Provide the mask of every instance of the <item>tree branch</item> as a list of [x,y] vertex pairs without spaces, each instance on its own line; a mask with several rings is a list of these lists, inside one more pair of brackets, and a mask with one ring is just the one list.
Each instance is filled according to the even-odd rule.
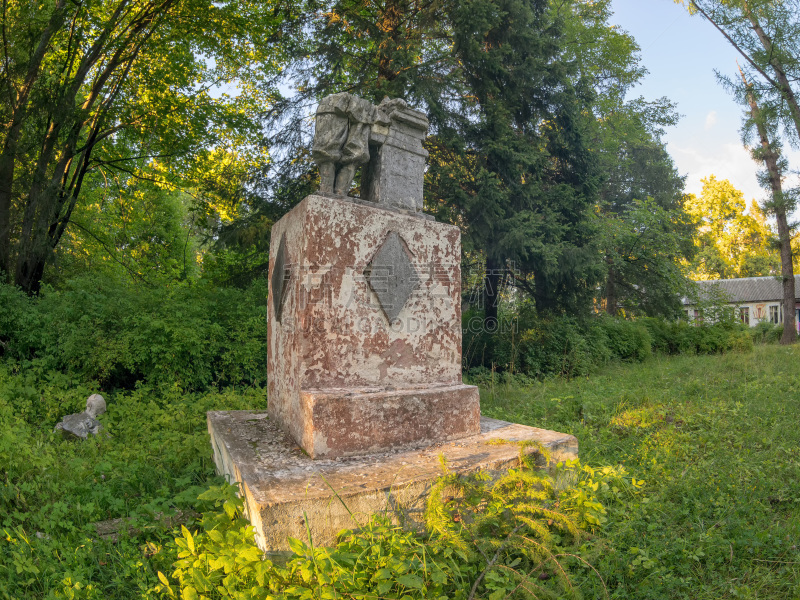
[[116,252],[109,249],[105,242],[87,228],[74,220],[70,222],[87,234],[100,244],[100,245],[106,252],[110,258],[121,266],[134,278],[145,284],[149,285],[148,281],[122,261],[116,256]]
[[763,77],[772,85],[777,88],[780,85],[766,73],[733,39],[704,9],[697,4],[696,0],[690,0],[690,5],[696,9],[699,13],[715,27],[744,59]]

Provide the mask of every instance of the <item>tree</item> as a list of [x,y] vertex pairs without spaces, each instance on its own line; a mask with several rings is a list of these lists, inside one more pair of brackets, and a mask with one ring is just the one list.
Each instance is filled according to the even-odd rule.
[[539,311],[582,313],[590,305],[592,286],[599,273],[591,208],[596,197],[598,179],[594,160],[586,142],[589,124],[586,109],[593,93],[582,81],[573,82],[573,66],[561,59],[561,23],[548,13],[546,2],[538,0],[476,0],[458,3],[450,13],[453,29],[453,53],[460,67],[460,77],[468,94],[461,97],[446,126],[437,131],[430,142],[433,150],[428,176],[431,205],[448,204],[464,225],[466,246],[482,251],[486,264],[485,317],[489,322],[497,317],[501,273],[512,263],[515,268],[515,284],[533,298]]
[[800,2],[793,0],[777,2],[770,0],[688,0],[689,11],[699,13],[714,26],[741,55],[745,62],[740,68],[741,84],[727,77],[719,77],[749,109],[750,123],[757,128],[761,146],[753,157],[764,162],[767,172],[766,181],[771,192],[768,210],[775,215],[778,222],[782,266],[781,273],[785,307],[792,305],[790,313],[785,315],[783,343],[791,343],[796,337],[793,322],[794,285],[792,252],[790,242],[791,234],[786,215],[791,214],[797,205],[797,195],[780,189],[781,167],[778,150],[780,133],[777,126],[781,125],[784,133],[796,144],[800,143],[800,101],[797,87],[800,80],[800,53],[796,42],[800,34]]
[[[277,66],[272,44],[262,42],[285,16],[264,3],[246,0],[218,3],[205,0],[47,0],[41,6],[15,0],[4,2],[0,25],[3,37],[0,91],[4,98],[0,114],[0,270],[30,294],[38,291],[46,264],[65,233],[84,188],[99,184],[106,173],[119,171],[173,185],[196,155],[228,139],[246,145],[248,133],[256,131],[250,115],[265,98],[255,92]],[[244,89],[236,100],[209,93],[214,86],[238,79]],[[253,63],[266,66],[262,75],[250,68]]]
[[686,211],[697,223],[695,242],[697,254],[688,266],[693,279],[702,280],[772,275],[777,273],[780,264],[772,249],[772,235],[765,218],[755,201],[751,203],[749,214],[745,213],[746,205],[743,194],[727,180],[718,180],[712,175],[702,180],[703,186],[701,196],[688,195],[685,204]]
[[[683,208],[684,178],[679,175],[661,140],[663,128],[675,122],[676,118],[671,104],[664,99],[654,102],[639,99],[609,107],[598,122],[597,137],[605,177],[597,210],[605,231],[603,251],[607,271],[601,291],[607,313],[615,315],[620,306],[629,314],[641,313],[674,316],[685,282],[678,264],[693,254],[693,224]],[[654,221],[642,214],[646,206],[658,220]]]
[[[581,77],[590,82],[595,94],[589,109],[594,117],[591,130],[591,145],[598,159],[602,182],[595,212],[599,219],[605,272],[600,290],[607,312],[616,315],[618,306],[624,306],[627,313],[644,312],[651,314],[657,307],[670,315],[675,311],[681,285],[677,261],[692,249],[690,221],[682,211],[684,179],[678,173],[661,139],[665,128],[675,124],[678,118],[674,105],[665,97],[650,102],[641,97],[628,99],[631,90],[647,71],[640,65],[639,47],[632,37],[618,27],[610,26],[611,3],[607,0],[592,2],[552,2],[553,10],[564,16],[564,40],[565,58],[575,63]],[[649,245],[646,261],[636,250],[637,259],[632,259],[630,239],[623,243],[618,237],[623,231],[636,232],[642,227],[641,209],[645,204],[667,219],[655,229],[647,227],[648,234],[666,235],[671,231],[672,240],[662,239],[663,254],[658,253],[659,245]],[[655,281],[658,273],[667,278],[663,282]]]
[[687,282],[681,262],[690,253],[692,222],[682,207],[667,209],[651,197],[643,201],[634,198],[621,212],[608,212],[602,220],[603,239],[602,244],[608,269],[602,292],[606,303],[606,312],[615,316],[621,308],[626,315],[676,316],[682,308],[681,297],[687,288]]
[[752,149],[753,159],[764,161],[765,171],[761,178],[762,182],[771,192],[771,200],[765,204],[767,211],[775,215],[778,233],[778,240],[781,262],[783,316],[784,328],[781,340],[781,344],[793,344],[797,337],[795,325],[795,282],[791,242],[791,229],[788,222],[786,210],[788,204],[797,204],[791,201],[786,201],[783,189],[783,175],[787,168],[787,161],[781,157],[780,144],[775,139],[774,121],[760,108],[752,85],[747,79],[744,72],[740,71],[750,114],[745,126],[745,140],[747,140],[749,130],[756,129],[759,144]]

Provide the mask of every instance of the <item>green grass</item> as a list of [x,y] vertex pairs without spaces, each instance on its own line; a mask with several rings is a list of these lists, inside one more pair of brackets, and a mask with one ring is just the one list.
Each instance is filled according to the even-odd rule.
[[621,514],[611,512],[602,537],[586,544],[584,556],[601,571],[614,598],[800,598],[800,347],[759,346],[753,353],[653,359],[644,364],[611,366],[599,375],[567,382],[555,380],[528,387],[489,383],[481,389],[482,410],[485,415],[540,427],[572,433],[579,439],[581,460],[591,465],[624,464],[633,477],[646,480],[644,500]]
[[[485,415],[574,434],[579,438],[581,462],[592,466],[623,465],[634,479],[646,481],[642,492],[608,504],[607,523],[593,535],[587,535],[576,551],[601,572],[611,598],[800,599],[800,348],[761,346],[751,353],[716,356],[655,357],[643,364],[614,365],[591,377],[566,381],[556,380],[524,386],[487,381],[482,386],[482,408]],[[171,574],[176,556],[171,540],[180,533],[152,526],[152,514],[199,506],[194,498],[215,479],[204,415],[210,409],[258,408],[266,405],[263,391],[257,389],[186,395],[177,390],[142,387],[134,391],[107,394],[109,411],[102,419],[110,436],[75,444],[52,433],[52,427],[62,414],[79,410],[92,388],[67,376],[49,372],[19,375],[0,364],[0,598],[156,598],[157,571]],[[142,533],[115,543],[98,539],[91,523],[122,516],[138,518]],[[589,599],[603,595],[590,571],[574,563],[574,578]]]
[[[156,525],[155,516],[198,507],[197,496],[212,483],[220,483],[214,472],[205,419],[206,410],[221,409],[263,408],[266,404],[265,393],[258,389],[186,395],[177,389],[158,390],[147,385],[131,392],[105,393],[109,411],[100,418],[106,430],[100,436],[82,442],[64,439],[52,429],[63,414],[81,411],[89,394],[98,390],[57,372],[13,374],[0,363],[0,599],[46,598],[126,598],[156,597],[148,592],[158,583],[156,569],[168,570],[174,557],[161,549],[176,534]],[[100,539],[93,523],[121,517],[131,518],[140,535],[115,542]]]

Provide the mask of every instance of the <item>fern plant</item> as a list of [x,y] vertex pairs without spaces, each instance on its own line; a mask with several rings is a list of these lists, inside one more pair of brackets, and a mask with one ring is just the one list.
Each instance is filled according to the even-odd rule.
[[601,525],[605,509],[597,498],[637,490],[643,482],[635,481],[625,491],[623,468],[592,469],[574,461],[546,471],[540,468],[552,462],[547,449],[537,444],[519,444],[519,466],[504,473],[479,472],[465,475],[452,472],[441,457],[443,473],[431,488],[424,515],[425,529],[413,531],[394,524],[387,514],[374,515],[362,529],[340,531],[335,548],[316,548],[309,533],[307,540],[289,539],[291,555],[281,566],[265,559],[254,542],[253,528],[243,517],[243,504],[234,486],[213,487],[199,497],[212,504],[212,510],[204,514],[195,533],[183,527],[172,548],[178,554],[171,577],[159,572],[160,583],[155,591],[165,597],[187,600],[235,599],[240,600],[349,598],[354,600],[401,599],[472,600],[477,597],[498,600],[514,598],[581,598],[569,572],[578,563],[599,576],[582,558],[566,550]]
[[[558,551],[564,541],[577,542],[581,534],[574,516],[559,509],[558,494],[551,475],[534,463],[537,458],[549,466],[551,459],[548,449],[538,444],[526,442],[520,444],[519,467],[495,477],[485,472],[463,475],[451,472],[442,458],[444,473],[431,490],[425,515],[431,544],[455,547],[467,555],[469,561],[480,566],[467,598],[484,597],[495,600],[511,597],[558,598],[576,598],[581,596],[571,582],[565,558],[579,558]],[[537,452],[528,451],[532,445]],[[498,443],[509,443],[499,439]]]

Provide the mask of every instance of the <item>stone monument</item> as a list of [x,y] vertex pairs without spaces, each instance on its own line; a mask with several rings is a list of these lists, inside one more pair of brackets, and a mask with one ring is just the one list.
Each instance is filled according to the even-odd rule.
[[[557,458],[576,457],[578,444],[573,436],[481,418],[478,388],[462,383],[461,337],[460,230],[422,213],[427,117],[399,100],[384,100],[378,107],[344,92],[325,98],[319,105],[313,155],[320,172],[320,191],[307,197],[272,227],[268,313],[268,411],[209,412],[208,421],[218,471],[241,484],[258,542],[266,551],[286,548],[286,536],[305,537],[304,513],[318,543],[331,543],[337,530],[354,526],[352,514],[367,516],[389,503],[406,511],[419,509],[426,490],[439,474],[439,454],[445,454],[453,468],[501,470],[516,463],[519,446],[486,443],[492,440],[537,440],[549,446]],[[348,197],[359,166],[361,198]]]

